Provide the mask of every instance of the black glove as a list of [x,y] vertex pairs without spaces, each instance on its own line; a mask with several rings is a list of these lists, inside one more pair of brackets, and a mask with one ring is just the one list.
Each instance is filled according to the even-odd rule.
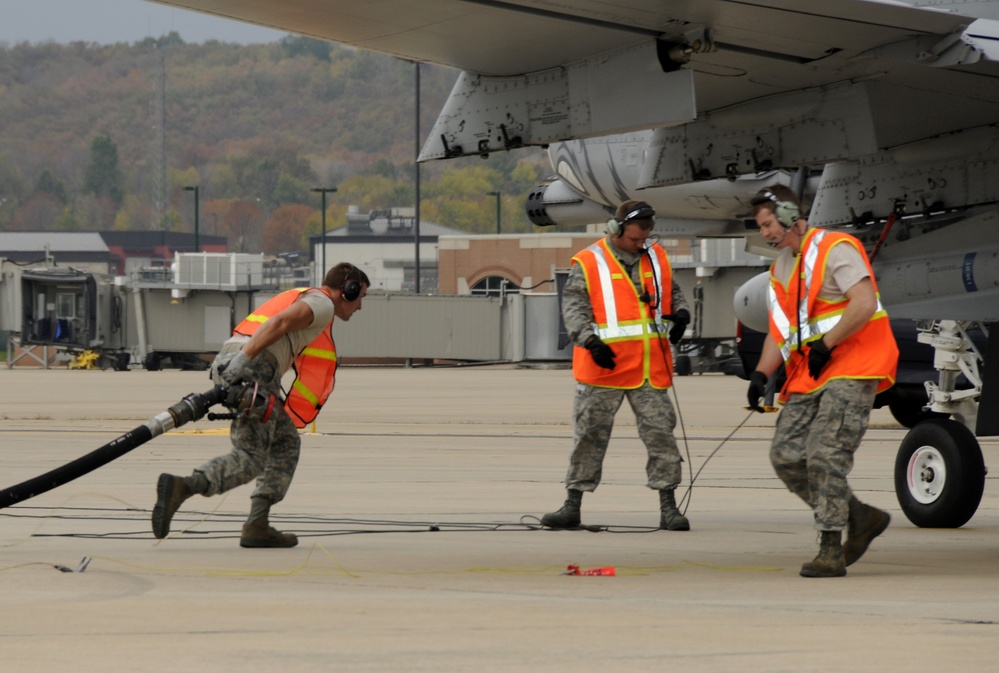
[[590,353],[595,363],[602,368],[612,370],[616,367],[614,351],[597,336],[593,334],[585,341],[584,346]]
[[749,408],[763,414],[764,410],[760,405],[760,401],[765,395],[768,378],[764,373],[757,370],[752,372],[750,376],[750,383],[747,394]]
[[685,309],[680,309],[670,317],[672,324],[669,330],[669,340],[671,344],[675,345],[680,341],[684,334],[686,329],[690,322],[690,313]]
[[828,363],[831,357],[831,350],[826,345],[822,337],[820,339],[811,343],[808,356],[808,371],[812,378],[818,380],[822,370]]

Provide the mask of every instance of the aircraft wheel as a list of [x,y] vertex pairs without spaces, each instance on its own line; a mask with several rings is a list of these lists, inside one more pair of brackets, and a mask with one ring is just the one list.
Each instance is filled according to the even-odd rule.
[[687,376],[691,375],[693,369],[691,359],[688,355],[678,355],[674,364],[674,371],[677,376]]
[[897,498],[904,513],[911,522],[920,527],[956,528],[962,526],[975,514],[983,493],[986,471],[980,447],[973,433],[957,421],[946,419],[931,419],[918,424],[909,431],[901,444],[896,458],[894,478]]

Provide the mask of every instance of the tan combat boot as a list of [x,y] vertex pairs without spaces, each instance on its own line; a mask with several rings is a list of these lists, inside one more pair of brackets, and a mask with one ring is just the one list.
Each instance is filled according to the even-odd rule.
[[866,551],[873,539],[883,533],[888,527],[891,517],[887,512],[862,503],[854,497],[850,497],[849,506],[848,535],[843,547],[846,567],[859,560]]
[[841,531],[820,531],[820,547],[818,555],[813,560],[802,565],[800,575],[804,577],[841,577],[846,575],[846,567],[843,549],[841,545]]
[[240,546],[246,548],[289,548],[297,545],[297,536],[291,533],[281,533],[269,525],[268,516],[263,516],[243,525],[240,542]]
[[157,500],[152,513],[152,527],[155,538],[164,539],[169,533],[172,518],[182,503],[193,495],[194,491],[188,486],[183,478],[164,473],[159,476],[157,484]]

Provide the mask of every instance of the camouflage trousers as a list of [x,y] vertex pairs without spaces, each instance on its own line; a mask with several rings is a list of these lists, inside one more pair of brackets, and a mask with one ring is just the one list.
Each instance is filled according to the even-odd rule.
[[854,455],[866,430],[876,391],[876,382],[868,380],[841,379],[829,381],[821,390],[808,394],[792,394],[780,413],[769,456],[777,475],[788,488],[812,508],[816,530],[839,531],[847,527],[848,505],[851,493],[846,477],[853,467]]
[[673,434],[676,418],[667,390],[653,388],[646,382],[641,388],[627,390],[596,387],[578,383],[574,401],[574,444],[565,481],[567,488],[583,491],[594,491],[601,481],[603,460],[608,446],[616,414],[626,396],[636,417],[638,433],[648,452],[646,469],[649,488],[660,490],[674,488],[680,483],[682,475],[681,458]]
[[[275,402],[270,419],[265,423],[254,417],[241,415],[232,421],[230,432],[232,449],[230,453],[212,459],[195,469],[205,476],[209,484],[208,490],[204,495],[217,495],[257,479],[256,487],[250,497],[265,497],[273,503],[281,501],[287,493],[299,460],[301,441],[297,429],[283,407],[283,395],[275,361],[267,353],[256,357],[246,367],[248,380],[259,382],[260,391],[275,396]],[[212,366],[213,373],[222,361],[230,359],[235,353],[219,355],[219,360]]]

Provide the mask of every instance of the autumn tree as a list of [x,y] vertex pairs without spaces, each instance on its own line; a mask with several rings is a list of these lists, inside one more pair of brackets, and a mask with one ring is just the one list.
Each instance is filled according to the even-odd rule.
[[53,229],[62,212],[64,205],[56,196],[46,192],[36,192],[22,203],[13,216],[10,228],[15,231],[45,231]]
[[237,252],[261,252],[264,225],[266,221],[266,215],[255,200],[244,199],[234,201],[220,224],[228,239],[228,246],[230,250]]
[[72,226],[82,229],[97,230],[113,229],[118,206],[110,196],[104,195],[97,196],[88,194],[77,199],[72,210]]
[[499,172],[484,166],[478,166],[461,169],[449,168],[442,172],[440,179],[427,186],[426,194],[430,202],[424,206],[425,214],[424,219],[429,219],[443,225],[471,232],[486,233],[495,232],[495,201],[488,193],[496,190],[501,178]]
[[47,168],[42,173],[36,182],[34,193],[46,193],[56,197],[63,203],[67,203],[67,195],[64,183],[56,178]]
[[119,231],[142,231],[161,227],[162,223],[152,223],[152,212],[149,199],[130,194],[125,197],[121,208],[117,212],[112,229]]
[[[78,43],[0,46],[0,230],[14,226],[14,214],[28,205],[16,223],[67,230],[111,227],[192,231],[191,195],[178,190],[187,185],[201,186],[201,231],[227,236],[232,249],[251,250],[254,228],[259,252],[267,213],[297,203],[315,211],[307,227],[319,233],[319,199],[311,188],[337,185],[326,215],[329,230],[341,225],[349,204],[367,210],[413,206],[415,197],[413,154],[414,65],[399,59],[296,36],[263,46],[222,43],[186,44],[176,34],[118,46]],[[421,166],[422,218],[468,231],[495,231],[495,202],[487,192],[502,191],[503,231],[531,231],[522,207],[526,192],[548,168],[542,149],[530,148],[514,152],[425,164]],[[430,129],[458,74],[451,69],[421,65],[421,128]],[[262,211],[257,225],[232,220],[229,210],[244,199]],[[171,198],[156,211],[161,221],[151,222],[152,195],[165,187]],[[57,217],[42,199],[26,203],[36,193],[52,194],[64,204]],[[162,109],[154,106],[154,83],[161,72],[166,85]],[[162,156],[155,141],[162,111],[165,134]],[[166,161],[166,186],[158,162]],[[209,197],[218,203],[213,210],[206,208]],[[95,138],[94,119],[102,125]]]
[[111,138],[105,135],[94,137],[91,146],[91,160],[85,171],[84,182],[84,192],[92,194],[97,197],[106,197],[112,201],[116,207],[120,206],[124,197],[123,182],[123,175],[118,165],[118,151],[117,146]]
[[304,238],[310,218],[315,215],[315,209],[299,204],[280,206],[272,215],[264,227],[263,238],[263,252],[269,254],[300,251],[306,250],[308,246]]
[[289,57],[293,58],[301,56],[309,56],[321,61],[329,62],[332,45],[327,41],[292,35],[287,35],[279,41],[280,46]]
[[413,205],[414,196],[412,187],[408,184],[391,179],[382,175],[369,175],[352,176],[340,184],[336,195],[336,201],[342,204],[357,206],[362,211],[379,210],[395,207],[404,207]]
[[219,236],[228,236],[223,224],[233,203],[232,201],[225,199],[211,199],[201,203],[201,227],[206,235]]
[[272,201],[276,204],[286,204],[303,203],[308,201],[310,187],[305,181],[286,172],[282,172],[279,176],[272,195]]
[[245,195],[260,199],[268,206],[283,205],[276,198],[303,198],[307,193],[307,185],[315,182],[317,178],[308,161],[298,155],[294,149],[285,145],[265,144],[255,148],[246,155],[229,159],[236,187],[241,195]]

